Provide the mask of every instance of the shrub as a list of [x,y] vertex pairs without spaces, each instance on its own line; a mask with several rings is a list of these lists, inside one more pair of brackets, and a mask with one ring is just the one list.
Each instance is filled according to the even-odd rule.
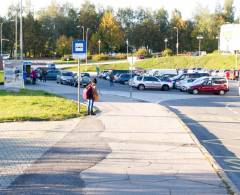
[[123,59],[127,59],[127,55],[126,54],[118,53],[120,54],[116,54],[115,59],[120,59],[118,60]]
[[171,56],[173,53],[171,49],[168,48],[166,49],[162,52],[162,56],[164,57]]
[[98,61],[109,60],[110,58],[111,57],[105,54],[99,54],[101,55],[97,54],[99,55],[93,55],[92,58],[93,61]]
[[65,55],[60,59],[63,61],[73,61],[74,60],[71,55]]

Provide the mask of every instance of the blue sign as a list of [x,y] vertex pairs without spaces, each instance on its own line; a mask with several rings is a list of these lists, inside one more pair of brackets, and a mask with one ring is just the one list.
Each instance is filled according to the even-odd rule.
[[82,40],[74,40],[72,43],[72,56],[75,58],[85,58],[86,54],[86,41]]

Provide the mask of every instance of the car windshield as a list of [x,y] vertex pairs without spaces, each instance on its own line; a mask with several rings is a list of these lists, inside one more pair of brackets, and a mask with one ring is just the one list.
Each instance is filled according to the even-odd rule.
[[194,85],[199,84],[201,84],[207,80],[209,79],[207,78],[202,78],[195,80],[193,83]]

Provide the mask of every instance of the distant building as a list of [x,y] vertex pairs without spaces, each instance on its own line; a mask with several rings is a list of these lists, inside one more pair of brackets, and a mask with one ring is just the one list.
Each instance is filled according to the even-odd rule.
[[225,24],[221,26],[220,37],[220,50],[223,52],[231,53],[235,53],[236,51],[240,51],[240,24]]

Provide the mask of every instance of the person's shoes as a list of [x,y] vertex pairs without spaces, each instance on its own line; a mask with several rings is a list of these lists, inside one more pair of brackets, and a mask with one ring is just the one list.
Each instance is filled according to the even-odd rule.
[[95,113],[91,113],[91,115],[97,115]]

